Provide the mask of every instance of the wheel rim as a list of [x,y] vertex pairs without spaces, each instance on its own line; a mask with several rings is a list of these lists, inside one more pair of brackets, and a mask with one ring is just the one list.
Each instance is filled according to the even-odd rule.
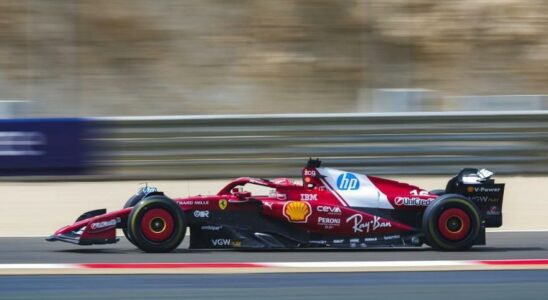
[[171,237],[174,230],[174,220],[171,214],[167,210],[159,208],[153,208],[155,209],[148,210],[143,216],[141,224],[141,229],[143,234],[145,238],[151,241],[157,242],[161,242],[166,240]]
[[451,208],[443,211],[438,220],[438,227],[441,235],[445,238],[452,241],[456,241],[464,239],[468,235],[470,231],[470,218],[467,213],[463,210],[458,208]]

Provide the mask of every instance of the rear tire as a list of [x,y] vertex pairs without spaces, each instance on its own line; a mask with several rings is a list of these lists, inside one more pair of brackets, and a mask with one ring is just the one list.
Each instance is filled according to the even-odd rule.
[[174,201],[164,196],[158,195],[150,196],[139,202],[134,206],[128,218],[127,230],[132,242],[140,249],[146,252],[170,252],[177,248],[185,237],[187,224],[185,217],[180,208]]
[[447,194],[441,196],[426,208],[423,218],[422,226],[427,244],[436,249],[447,251],[461,251],[471,248],[478,237],[481,229],[481,218],[477,206],[472,202],[463,196],[454,194]]

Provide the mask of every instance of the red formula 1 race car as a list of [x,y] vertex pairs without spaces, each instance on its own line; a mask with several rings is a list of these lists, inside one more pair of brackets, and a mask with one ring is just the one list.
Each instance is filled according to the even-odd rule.
[[[47,241],[62,241],[83,245],[117,243],[116,228],[121,228],[129,241],[146,252],[168,252],[178,247],[190,228],[190,248],[316,248],[320,247],[347,248],[394,246],[420,246],[424,243],[441,250],[464,250],[476,245],[485,245],[485,227],[500,227],[502,223],[502,207],[504,184],[495,184],[490,170],[464,169],[448,182],[445,190],[427,191],[415,186],[391,180],[328,168],[322,168],[320,160],[310,160],[302,172],[302,185],[285,178],[271,180],[243,177],[231,182],[215,195],[172,199],[151,187],[145,187],[129,199],[123,209],[108,213],[103,209],[87,212],[80,216],[74,224],[62,228],[49,237]],[[269,189],[268,195],[253,195],[243,189],[248,185],[257,185]]]

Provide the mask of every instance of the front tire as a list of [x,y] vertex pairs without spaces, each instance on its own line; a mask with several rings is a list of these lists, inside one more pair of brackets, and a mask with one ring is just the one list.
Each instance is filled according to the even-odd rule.
[[448,251],[459,251],[466,250],[472,247],[480,234],[481,226],[481,218],[477,206],[472,202],[463,196],[454,194],[447,194],[441,196],[425,209],[422,225],[427,243],[436,249]]
[[177,248],[185,237],[187,224],[185,217],[180,208],[174,201],[164,196],[158,195],[148,197],[136,204],[129,215],[128,219],[127,230],[132,242],[140,249],[146,252],[152,252],[156,253],[163,252],[170,252]]
[[[141,192],[139,192],[131,197],[127,200],[123,207],[124,209],[126,208],[135,206],[138,202],[142,200],[142,199],[145,195]],[[133,245],[137,246],[133,240],[133,239],[129,233],[127,227],[126,228],[122,228],[122,231],[127,240],[133,244]]]
[[[161,192],[156,192],[148,194],[145,193],[143,189],[140,190],[140,191],[128,199],[124,205],[123,208],[133,207],[144,198],[154,195],[163,195],[163,193]],[[127,240],[133,244],[133,245],[137,246],[133,240],[127,228],[126,226],[126,228],[122,228],[122,231]]]

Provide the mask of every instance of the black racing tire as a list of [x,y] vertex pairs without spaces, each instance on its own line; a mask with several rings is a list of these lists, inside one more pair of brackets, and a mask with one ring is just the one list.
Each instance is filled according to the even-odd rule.
[[445,194],[446,194],[446,190],[442,189],[435,189],[428,192],[431,194],[435,194],[433,195],[441,196]]
[[146,252],[159,253],[170,252],[177,248],[185,237],[187,224],[185,216],[178,205],[172,200],[165,196],[159,195],[155,195],[147,197],[136,204],[129,215],[127,227],[128,234],[131,238],[133,243],[140,249]]
[[[142,200],[146,195],[141,190],[136,194],[135,194],[127,200],[123,207],[124,209],[126,208],[135,206],[138,202]],[[126,226],[126,228],[122,228],[123,233],[127,240],[133,244],[133,245],[137,246],[133,241],[133,240],[128,231]]]
[[473,246],[481,231],[481,218],[478,207],[470,200],[460,195],[454,194],[446,194],[441,196],[426,208],[423,216],[422,225],[423,230],[427,244],[438,250],[451,251],[461,251],[469,249]]

